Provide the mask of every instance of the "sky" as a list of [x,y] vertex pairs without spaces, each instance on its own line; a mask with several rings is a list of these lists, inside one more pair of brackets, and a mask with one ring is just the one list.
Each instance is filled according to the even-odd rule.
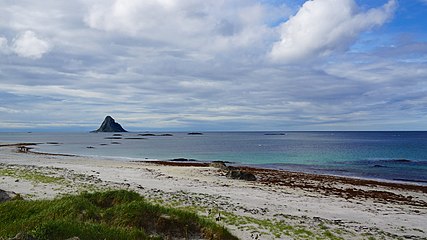
[[0,131],[87,131],[96,129],[106,115],[110,115],[130,131],[179,131],[198,130],[202,131],[309,130],[427,130],[427,0],[178,0],[87,0],[65,1],[1,0],[0,5]]

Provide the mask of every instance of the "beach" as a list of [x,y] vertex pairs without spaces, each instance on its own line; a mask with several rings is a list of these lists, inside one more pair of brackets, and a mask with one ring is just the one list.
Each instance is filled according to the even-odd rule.
[[97,191],[112,189],[128,189],[139,193],[151,202],[190,210],[217,221],[228,228],[235,235],[241,239],[423,239],[427,239],[427,186],[396,182],[383,182],[371,180],[263,169],[240,167],[240,171],[251,173],[256,176],[256,181],[249,181],[226,178],[227,171],[207,164],[149,161],[119,161],[109,158],[37,153],[19,150],[20,144],[4,144],[0,149],[0,189],[19,195],[28,200],[39,199],[49,199],[68,194],[76,194],[83,191]]

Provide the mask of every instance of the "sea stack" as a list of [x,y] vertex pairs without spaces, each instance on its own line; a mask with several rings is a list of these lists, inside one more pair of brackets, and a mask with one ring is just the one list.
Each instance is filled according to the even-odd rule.
[[104,120],[100,127],[96,130],[91,132],[127,132],[126,130],[122,128],[122,126],[118,123],[116,123],[114,119],[110,116],[106,116]]

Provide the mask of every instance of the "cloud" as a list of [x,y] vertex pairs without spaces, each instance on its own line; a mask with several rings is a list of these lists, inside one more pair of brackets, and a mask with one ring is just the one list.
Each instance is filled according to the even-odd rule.
[[4,53],[3,54],[7,53],[9,49],[8,48],[8,40],[5,38],[0,36],[0,53]]
[[380,26],[386,22],[392,16],[397,4],[396,0],[391,0],[383,6],[379,8],[374,8],[364,12],[359,12],[354,0],[324,0],[312,1],[306,2],[300,9],[295,16],[291,17],[288,21],[280,25],[279,30],[282,39],[273,45],[270,56],[274,61],[289,63],[293,63],[321,56],[325,56],[337,51],[345,50],[355,41],[359,34],[376,26]]
[[129,36],[146,39],[182,48],[193,49],[200,51],[206,51],[229,50],[233,48],[250,47],[255,46],[263,41],[265,37],[273,33],[268,24],[277,21],[289,12],[286,8],[263,4],[253,0],[220,1],[212,0],[199,1],[189,0],[174,1],[162,0],[149,0],[145,1],[133,0],[111,0],[107,1],[92,1],[89,5],[89,9],[85,17],[85,23],[91,28],[109,32],[120,33],[125,36]]
[[[363,11],[352,0],[335,1],[332,7],[326,5],[332,0],[296,1],[234,0],[230,1],[105,0],[65,1],[49,0],[41,1],[23,0],[19,1],[0,1],[0,48],[7,57],[0,56],[0,110],[4,129],[20,125],[45,127],[71,123],[92,131],[107,113],[120,119],[134,130],[143,130],[151,128],[185,130],[195,129],[224,130],[271,130],[393,129],[401,120],[403,128],[424,129],[427,121],[426,104],[427,88],[426,43],[416,36],[413,42],[398,44],[395,40],[395,27],[369,32],[369,40],[374,38],[375,44],[358,37],[361,33],[385,23],[393,13],[394,0],[381,7],[388,0],[378,2],[364,1]],[[281,48],[279,39],[293,36],[297,41],[291,48],[297,57],[279,55],[276,62],[291,62],[296,64],[277,64],[265,58],[271,51],[274,44]],[[301,59],[313,58],[333,53],[324,64],[299,64]],[[32,61],[14,51],[20,40],[26,39],[27,57],[39,59]],[[306,39],[295,37],[303,27],[308,31],[320,30]],[[355,41],[362,51],[344,51]],[[39,46],[39,54],[28,55],[29,47]],[[282,29],[294,26],[292,34],[282,35]],[[274,2],[284,2],[296,7],[292,10]],[[396,17],[391,24],[401,24],[400,19]],[[39,44],[30,44],[28,39],[36,39]],[[404,125],[408,119],[416,123]],[[298,14],[288,20],[291,12]],[[305,6],[295,6],[302,2],[306,2]]]
[[51,47],[48,41],[44,40],[40,38],[32,31],[25,31],[17,36],[13,41],[11,48],[11,50],[19,56],[27,58],[36,59],[40,58],[46,53],[50,51]]

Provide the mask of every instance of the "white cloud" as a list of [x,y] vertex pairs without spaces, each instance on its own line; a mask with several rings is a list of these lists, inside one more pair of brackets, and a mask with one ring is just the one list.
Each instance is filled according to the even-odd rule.
[[382,7],[371,9],[365,12],[359,12],[354,0],[312,0],[306,2],[300,9],[297,14],[281,25],[279,30],[281,35],[281,39],[273,45],[270,56],[273,60],[287,63],[291,63],[305,60],[314,57],[324,56],[334,52],[347,49],[352,42],[357,38],[359,34],[376,26],[380,26],[386,22],[393,14],[397,4],[396,0],[391,0]]
[[110,31],[120,32],[133,35],[145,35],[154,38],[166,33],[168,31],[173,34],[198,31],[201,27],[209,27],[203,25],[202,19],[207,17],[204,11],[206,4],[203,2],[194,2],[190,0],[184,0],[177,4],[173,1],[155,0],[140,1],[136,0],[112,0],[108,1],[95,1],[90,5],[90,9],[84,21],[92,28]]
[[51,49],[49,42],[40,38],[32,31],[25,31],[19,35],[13,40],[13,44],[11,48],[13,52],[14,52],[19,56],[27,58],[35,59],[39,59],[40,58]]
[[10,51],[7,39],[8,38],[0,37],[0,54],[9,54]]
[[0,36],[0,53],[7,53],[8,51],[8,40],[5,38]]
[[88,12],[85,17],[86,24],[91,28],[128,35],[174,45],[174,46],[190,48],[199,51],[208,50],[222,50],[234,47],[252,47],[255,43],[260,42],[271,33],[271,29],[267,26],[268,22],[276,21],[288,12],[285,7],[278,7],[260,3],[252,0],[223,1],[209,0],[202,1],[186,0],[177,1],[163,0],[148,0],[144,1],[134,0],[119,0],[99,1],[95,0],[90,4]]
[[[358,41],[362,48],[367,47],[368,51],[333,54],[325,64],[302,64],[288,65],[276,64],[265,58],[276,41],[287,38],[297,41],[292,45],[276,45],[290,48],[296,56],[305,59],[344,50],[364,31],[382,24],[392,15],[394,0],[382,7],[377,5],[388,1],[364,1],[363,10],[359,9],[354,0],[277,1],[247,0],[218,1],[214,0],[146,0],[142,1],[130,0],[39,1],[22,0],[18,1],[0,1],[0,51],[6,52],[7,57],[0,56],[0,89],[2,122],[8,122],[0,128],[10,128],[20,122],[26,127],[36,124],[56,125],[66,123],[85,126],[98,122],[107,113],[127,120],[127,126],[132,125],[134,129],[159,128],[228,130],[296,129],[345,129],[362,124],[376,123],[382,130],[388,127],[389,119],[411,118],[418,123],[409,127],[426,126],[426,66],[422,43],[417,39],[416,46],[405,48],[398,44],[382,49],[380,56],[377,48],[380,44],[371,45],[370,41]],[[306,2],[297,15],[288,21],[290,10],[285,6],[267,4],[285,2],[293,6],[301,2]],[[20,55],[34,58],[41,57],[52,49],[53,53],[36,61],[29,61],[15,55],[18,45],[22,51]],[[297,57],[280,55],[276,60],[287,62],[296,61]],[[300,36],[300,30],[315,32]],[[371,36],[376,40],[382,36],[372,32]],[[395,32],[385,32],[391,38],[396,37]],[[292,29],[284,35],[284,27]],[[399,61],[410,57],[412,62]],[[378,6],[370,11],[367,6]],[[35,44],[27,39],[36,39]]]

